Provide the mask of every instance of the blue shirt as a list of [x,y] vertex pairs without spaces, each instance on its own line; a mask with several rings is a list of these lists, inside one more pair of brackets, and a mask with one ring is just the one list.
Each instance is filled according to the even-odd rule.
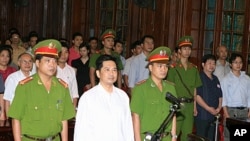
[[249,76],[246,75],[245,72],[241,71],[241,73],[239,77],[235,76],[231,71],[222,79],[221,84],[223,95],[222,106],[233,107],[250,107],[250,80]]
[[[200,77],[203,85],[197,88],[197,95],[199,95],[204,101],[208,106],[213,107],[216,109],[219,105],[219,98],[223,97],[222,96],[222,93],[220,83],[218,79],[215,75],[212,75],[212,79],[210,79],[203,71],[200,73]],[[206,110],[198,104],[197,103],[197,108],[198,114],[196,118],[204,120],[212,120],[214,119],[214,115],[213,115]]]
[[148,78],[149,76],[149,71],[147,67],[146,69],[146,67],[148,63],[148,61],[146,61],[146,57],[144,53],[142,51],[142,53],[138,55],[131,61],[131,65],[130,69],[131,69],[129,72],[128,79],[129,87],[132,88],[136,85],[135,84],[139,82]]

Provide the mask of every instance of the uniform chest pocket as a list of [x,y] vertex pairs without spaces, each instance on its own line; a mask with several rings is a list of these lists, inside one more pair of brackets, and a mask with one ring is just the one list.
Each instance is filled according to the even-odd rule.
[[157,108],[160,103],[160,101],[156,99],[151,99],[146,101],[147,108],[152,109],[156,108],[156,106]]
[[63,101],[61,100],[57,100],[56,104],[55,107],[56,105],[56,110],[59,111],[63,111]]
[[38,121],[42,119],[42,115],[44,115],[42,113],[44,112],[42,107],[40,106],[32,106],[27,109],[29,109],[28,112],[29,117],[30,115],[31,120]]

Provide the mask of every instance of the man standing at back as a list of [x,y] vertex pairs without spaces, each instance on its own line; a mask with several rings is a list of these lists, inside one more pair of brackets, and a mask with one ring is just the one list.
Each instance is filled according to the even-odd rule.
[[15,141],[23,141],[40,140],[60,141],[60,135],[62,141],[68,141],[68,125],[67,120],[73,118],[75,114],[74,109],[66,82],[62,80],[55,77],[57,67],[57,63],[58,53],[61,49],[61,45],[59,41],[51,39],[49,40],[45,40],[37,44],[33,49],[35,57],[35,62],[37,69],[37,73],[19,82],[15,92],[15,96],[9,109],[8,116],[12,118],[12,128]]
[[131,94],[130,90],[128,88],[128,78],[129,80],[128,75],[130,70],[131,70],[130,66],[131,68],[131,62],[135,57],[136,56],[140,54],[141,54],[142,51],[141,46],[141,42],[138,40],[133,43],[132,44],[130,48],[131,53],[132,51],[132,56],[127,59],[126,60],[126,61],[123,72],[123,78],[125,86],[126,90],[127,88],[127,93]]
[[[102,33],[101,38],[103,46],[103,49],[98,52],[100,53],[96,53],[91,55],[89,64],[90,70],[90,74],[89,72],[90,77],[91,87],[93,87],[97,84],[96,79],[95,70],[96,72],[96,64],[95,64],[98,57],[105,54],[108,55],[110,55],[116,58],[118,63],[118,70],[122,70],[123,68],[122,62],[121,62],[119,54],[118,54],[112,50],[114,46],[114,41],[116,34],[114,30],[112,29],[107,29]],[[118,72],[117,85],[120,89],[121,87],[122,82],[121,79],[121,74],[122,73]]]
[[[193,38],[190,36],[184,36],[179,39],[177,43],[178,45],[178,52],[180,53],[180,57],[178,61],[176,62],[175,67],[170,69],[167,77],[167,81],[168,80],[174,83],[175,83],[176,89],[177,94],[178,98],[182,98],[185,105],[182,109],[181,107],[181,112],[180,112],[182,116],[177,116],[177,134],[181,129],[181,140],[184,141],[187,139],[187,135],[192,132],[194,122],[194,118],[197,114],[196,103],[196,88],[202,85],[202,83],[200,77],[199,72],[196,66],[194,65],[188,60],[191,55],[192,48],[193,44]],[[184,119],[181,118],[183,117]]]
[[70,66],[67,63],[68,58],[69,54],[69,47],[66,43],[62,42],[62,48],[60,52],[59,53],[58,63],[56,76],[58,77],[56,78],[61,78],[63,80],[68,84],[71,98],[74,106],[76,109],[77,105],[77,102],[79,97],[78,92],[78,90],[76,78],[76,71]]
[[228,61],[226,60],[228,55],[228,51],[226,47],[227,46],[220,45],[222,46],[217,47],[216,51],[218,59],[217,58],[216,64],[216,68],[214,72],[214,76],[215,74],[218,78],[220,82],[226,75],[227,74],[230,72],[230,66]]
[[137,83],[141,83],[139,82],[146,79],[149,77],[149,71],[146,67],[148,63],[148,61],[146,61],[146,59],[148,55],[154,48],[154,37],[150,35],[145,35],[141,40],[142,53],[136,56],[131,62],[131,66],[130,68],[134,69],[130,71],[129,70],[128,81],[129,88],[131,88],[132,89]]

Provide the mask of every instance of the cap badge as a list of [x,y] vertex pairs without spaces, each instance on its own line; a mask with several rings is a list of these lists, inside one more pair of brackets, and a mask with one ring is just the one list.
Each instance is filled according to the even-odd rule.
[[164,50],[161,50],[160,53],[161,56],[165,56],[166,54],[166,50],[162,51]]
[[190,39],[185,39],[185,42],[190,42]]
[[54,45],[51,41],[51,44],[50,42],[48,48],[52,49],[55,48],[55,43]]

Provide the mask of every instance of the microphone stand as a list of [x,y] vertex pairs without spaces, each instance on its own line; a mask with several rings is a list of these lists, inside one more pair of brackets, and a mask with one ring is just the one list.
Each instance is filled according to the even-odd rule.
[[179,104],[173,104],[170,109],[170,112],[161,125],[158,129],[153,135],[151,139],[151,141],[161,141],[162,135],[163,132],[164,134],[164,131],[169,122],[173,117],[175,113],[176,113],[180,106]]
[[215,126],[216,124],[215,129],[215,141],[219,140],[218,139],[218,126],[219,122],[220,114],[219,114],[215,116],[216,118]]

